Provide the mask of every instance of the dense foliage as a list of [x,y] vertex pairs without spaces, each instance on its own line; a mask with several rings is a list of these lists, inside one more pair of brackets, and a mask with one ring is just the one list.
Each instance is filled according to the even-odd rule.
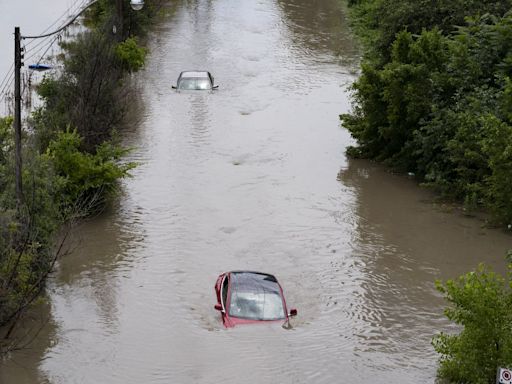
[[408,0],[349,0],[356,25],[360,27],[358,31],[367,38],[368,49],[377,55],[385,63],[390,57],[390,48],[395,40],[397,33],[406,30],[417,36],[425,29],[429,30],[435,28],[441,31],[444,35],[448,35],[456,30],[458,26],[465,25],[467,16],[480,16],[488,14],[498,16],[502,16],[512,8],[512,0],[447,0],[443,1],[421,0],[414,1]]
[[470,208],[484,207],[492,212],[496,221],[506,224],[512,223],[512,144],[512,15],[506,12],[511,9],[512,1],[467,1],[451,0],[442,2],[402,0],[353,0],[353,14],[357,28],[368,47],[360,77],[353,86],[354,96],[354,108],[352,113],[341,116],[344,126],[349,129],[360,146],[347,150],[350,155],[377,159],[401,170],[415,173],[419,179],[450,197],[463,201]]
[[129,37],[123,42],[119,43],[116,48],[115,53],[123,68],[130,72],[139,70],[144,66],[145,58],[147,51],[144,47],[140,47],[137,43],[137,39],[133,37]]
[[[14,172],[12,118],[2,118],[0,124],[0,180],[2,187],[0,194],[0,327],[12,326],[33,300],[37,298],[44,286],[44,282],[55,262],[54,237],[60,223],[64,221],[62,213],[58,208],[58,190],[53,165],[30,146],[25,146],[23,154],[25,167],[23,169],[25,199],[23,206],[17,208],[14,196]],[[4,345],[0,340],[0,355]],[[6,327],[5,331],[8,336],[11,329]]]
[[511,277],[510,272],[506,280],[482,265],[476,271],[468,273],[455,280],[449,280],[444,284],[437,282],[437,289],[444,294],[451,306],[445,310],[445,314],[450,320],[463,327],[461,333],[452,335],[442,333],[433,338],[433,344],[436,351],[441,354],[439,374],[453,382],[459,383],[492,384],[496,382],[496,373],[497,367],[510,367],[512,363],[512,315],[510,308],[512,304]]
[[98,145],[111,138],[111,134],[119,127],[126,108],[126,88],[122,86],[123,73],[141,69],[144,64],[146,50],[138,46],[135,38],[129,37],[124,41],[118,42],[107,34],[94,30],[77,36],[73,41],[64,44],[66,52],[64,59],[65,71],[57,78],[46,77],[39,86],[37,91],[45,102],[44,107],[35,112],[32,120],[39,142],[40,150],[44,150],[56,133],[66,130],[69,126],[74,127],[83,139],[82,149],[92,153]]
[[0,119],[0,355],[12,347],[11,332],[16,322],[40,294],[61,250],[60,246],[65,238],[67,225],[76,219],[97,211],[117,189],[118,181],[128,175],[133,164],[120,162],[126,151],[116,141],[116,132],[121,130],[128,87],[123,83],[127,73],[142,69],[147,51],[140,46],[135,34],[142,35],[164,1],[153,1],[136,15],[127,7],[123,7],[124,20],[116,35],[112,34],[112,25],[119,22],[119,15],[114,14],[114,1],[100,0],[90,8],[87,18],[89,29],[63,44],[62,69],[57,77],[46,77],[37,88],[44,105],[32,113],[23,137],[23,200],[15,200],[13,122],[10,117]]
[[70,207],[75,207],[78,201],[89,210],[94,210],[103,203],[104,199],[116,190],[117,180],[128,176],[128,171],[135,165],[131,163],[121,164],[117,162],[125,151],[109,142],[104,142],[97,147],[94,155],[81,151],[81,138],[76,131],[59,132],[56,139],[51,141],[42,159],[52,163],[55,174],[55,180],[58,187],[56,192],[61,196],[59,200],[63,213]]

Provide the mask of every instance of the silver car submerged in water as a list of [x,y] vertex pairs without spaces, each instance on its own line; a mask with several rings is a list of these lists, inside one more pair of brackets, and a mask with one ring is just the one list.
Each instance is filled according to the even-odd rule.
[[218,85],[214,85],[214,79],[210,72],[206,71],[195,70],[191,71],[185,71],[181,72],[177,80],[176,86],[171,86],[178,91],[210,90],[214,90],[218,88]]

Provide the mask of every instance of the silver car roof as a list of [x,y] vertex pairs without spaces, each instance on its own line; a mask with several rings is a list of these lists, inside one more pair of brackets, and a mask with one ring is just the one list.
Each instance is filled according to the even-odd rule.
[[208,78],[209,76],[207,71],[183,71],[180,76],[182,77],[201,78]]

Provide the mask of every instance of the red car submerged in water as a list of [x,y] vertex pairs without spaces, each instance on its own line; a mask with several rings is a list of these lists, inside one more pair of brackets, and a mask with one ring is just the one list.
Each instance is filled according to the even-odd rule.
[[217,279],[215,286],[215,290],[217,298],[216,310],[220,311],[224,326],[228,328],[241,324],[246,324],[264,322],[287,322],[292,317],[297,315],[297,309],[292,309],[288,312],[286,303],[281,286],[273,275],[258,272],[244,271],[232,271],[221,274]]

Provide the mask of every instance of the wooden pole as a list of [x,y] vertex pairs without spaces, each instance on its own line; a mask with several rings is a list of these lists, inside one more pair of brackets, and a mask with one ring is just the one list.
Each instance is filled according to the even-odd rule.
[[22,160],[21,151],[22,147],[21,142],[22,137],[21,116],[21,82],[20,75],[22,63],[21,41],[20,28],[15,26],[15,54],[14,58],[15,82],[15,107],[14,120],[15,142],[15,176],[16,198],[17,207],[20,208],[23,203],[22,174]]

